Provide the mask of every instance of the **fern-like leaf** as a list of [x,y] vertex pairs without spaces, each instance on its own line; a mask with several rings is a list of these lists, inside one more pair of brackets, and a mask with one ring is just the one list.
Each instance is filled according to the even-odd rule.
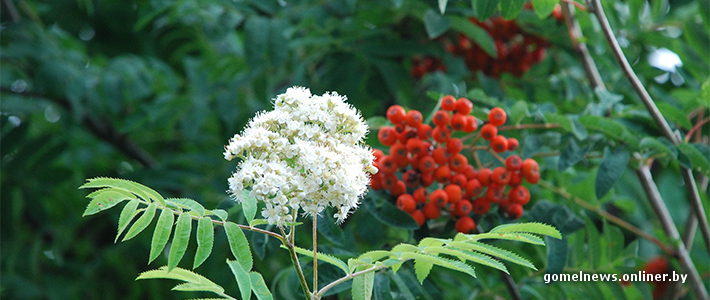
[[127,241],[134,237],[145,229],[152,221],[155,215],[156,209],[156,203],[151,203],[144,211],[143,213],[131,227],[122,241]]
[[214,241],[214,226],[210,217],[204,217],[198,220],[197,237],[197,241],[198,247],[196,251],[194,259],[193,268],[194,269],[198,267],[208,258],[211,253],[213,247]]
[[487,254],[493,256],[497,257],[504,260],[537,270],[537,268],[528,260],[510,251],[490,245],[478,242],[451,242],[448,246],[464,249],[475,251]]
[[168,269],[171,270],[175,268],[184,255],[186,251],[191,233],[191,227],[192,219],[187,213],[183,213],[179,215],[177,223],[173,237],[168,260]]
[[92,199],[85,210],[82,216],[86,216],[95,214],[101,211],[108,209],[117,205],[125,200],[135,199],[135,197],[132,193],[124,191],[120,189],[112,188],[104,188],[91,193],[86,197]]
[[133,220],[138,213],[137,208],[139,204],[139,200],[133,199],[126,204],[122,210],[119,218],[117,234],[114,243],[116,243],[121,234],[127,227],[131,220]]
[[[349,274],[349,269],[347,264],[341,260],[333,256],[323,253],[317,252],[317,259],[324,262],[328,263],[337,267],[344,271],[347,274]],[[294,246],[296,253],[313,258],[313,251],[298,247]],[[282,248],[286,249],[286,247],[282,245]]]
[[247,270],[243,269],[241,264],[237,261],[233,261],[227,260],[227,264],[228,264],[236,280],[241,293],[242,299],[249,299],[251,295],[252,287],[251,278]]
[[488,232],[493,233],[524,233],[544,235],[550,236],[558,239],[562,239],[561,233],[555,228],[549,225],[543,223],[533,222],[528,223],[510,224],[499,225]]
[[240,227],[236,223],[230,222],[225,222],[224,225],[228,240],[230,248],[234,256],[241,265],[244,270],[248,272],[252,269],[253,264],[253,260],[250,249],[248,241],[245,235]]
[[249,273],[253,293],[255,294],[258,300],[273,300],[273,297],[266,284],[261,274],[253,271]]
[[139,275],[135,280],[150,279],[169,279],[178,280],[197,285],[201,285],[207,287],[211,291],[217,294],[223,293],[224,289],[220,286],[201,275],[188,270],[177,267],[170,271],[168,271],[168,266],[163,266],[158,269],[144,272]]
[[151,201],[151,199],[159,203],[162,207],[166,207],[165,199],[158,193],[154,190],[146,186],[129,180],[103,177],[98,177],[96,178],[88,179],[86,183],[79,188],[98,188],[109,187],[123,190],[134,194],[146,201]]
[[465,263],[444,258],[433,255],[420,253],[408,252],[402,253],[402,258],[407,259],[421,260],[450,269],[462,272],[471,275],[472,277],[476,277],[476,275],[473,268]]
[[163,250],[167,243],[170,237],[172,230],[174,219],[174,215],[171,209],[164,209],[161,213],[156,224],[156,225],[151,243],[151,249],[149,257],[149,263],[156,259]]
[[184,198],[169,198],[165,200],[167,205],[172,204],[181,209],[186,210],[192,215],[197,217],[201,217],[205,215],[205,208],[198,202],[192,199]]
[[507,268],[501,262],[494,259],[488,256],[478,253],[470,251],[460,249],[456,249],[448,247],[434,246],[430,246],[424,249],[426,253],[439,253],[457,257],[458,258],[463,261],[469,260],[475,263],[485,265],[502,271],[508,273]]

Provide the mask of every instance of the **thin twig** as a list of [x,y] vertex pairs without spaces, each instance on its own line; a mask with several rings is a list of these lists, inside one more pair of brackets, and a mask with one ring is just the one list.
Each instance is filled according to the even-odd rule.
[[704,286],[699,274],[690,257],[688,252],[685,247],[678,231],[672,219],[668,210],[663,201],[656,185],[653,179],[649,168],[646,164],[642,164],[637,171],[637,175],[649,200],[661,223],[664,231],[675,249],[678,256],[678,260],[685,272],[689,276],[688,280],[695,294],[697,299],[708,299],[708,293]]
[[518,288],[514,281],[514,280],[511,275],[500,270],[499,271],[499,272],[501,279],[505,284],[508,291],[510,295],[510,299],[515,300],[521,300],[523,299]]
[[585,43],[581,41],[583,36],[578,22],[574,15],[573,7],[568,3],[561,3],[562,12],[568,29],[573,48],[577,54],[591,83],[592,87],[595,89],[607,90],[604,83],[594,61],[591,56]]
[[313,275],[313,292],[318,291],[318,271],[317,248],[317,214],[313,213],[313,227],[312,231],[313,247],[313,268],[314,266]]
[[689,130],[684,139],[686,143],[688,142],[695,131],[700,129],[704,124],[710,121],[710,117],[704,119],[699,121]]
[[562,4],[561,2],[562,5],[567,4],[571,4],[578,8],[579,9],[586,12],[588,11],[587,7],[582,4],[577,2],[573,0],[561,0]]
[[488,150],[490,154],[491,154],[498,159],[501,163],[505,164],[506,162],[507,161],[503,158],[491,148],[489,146]]
[[[676,145],[680,144],[682,140],[679,133],[672,131],[669,125],[636,75],[625,57],[616,39],[605,14],[600,0],[589,0],[592,5],[594,13],[599,21],[602,30],[611,48],[613,54],[628,79],[665,137],[671,141]],[[691,210],[695,212],[705,243],[708,253],[710,253],[710,226],[706,215],[697,189],[695,180],[691,170],[683,167],[681,171],[685,184],[689,199]],[[663,202],[659,203],[665,207]]]
[[[291,260],[293,265],[296,270],[300,283],[304,293],[305,297],[309,298],[311,297],[311,293],[308,286],[305,276],[301,268],[295,248],[292,242],[293,236],[295,234],[292,227],[292,231],[290,233],[290,237],[285,239],[286,242],[284,244],[289,252]],[[282,227],[279,227],[283,235],[286,236],[286,235]]]
[[544,129],[559,128],[561,124],[551,123],[547,123],[543,124],[525,124],[509,125],[501,126],[497,127],[498,131],[512,130],[529,129]]

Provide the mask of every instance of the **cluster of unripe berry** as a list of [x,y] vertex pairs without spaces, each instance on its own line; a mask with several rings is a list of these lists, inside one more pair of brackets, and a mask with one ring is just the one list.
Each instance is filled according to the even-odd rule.
[[[432,118],[433,127],[423,122],[423,115],[417,110],[406,111],[399,105],[391,106],[387,111],[387,118],[394,126],[381,127],[377,137],[383,145],[389,147],[388,155],[378,149],[374,150],[375,160],[374,164],[380,171],[371,177],[371,187],[376,190],[387,189],[396,199],[397,207],[410,214],[422,226],[427,219],[438,219],[445,211],[451,219],[456,219],[456,231],[470,233],[477,225],[472,217],[485,215],[490,209],[492,204],[497,204],[499,213],[510,219],[517,219],[522,215],[523,207],[530,199],[530,194],[523,181],[533,184],[537,183],[540,177],[538,163],[532,159],[522,160],[518,155],[509,155],[505,160],[497,154],[515,150],[518,146],[518,140],[498,134],[498,127],[506,123],[507,115],[503,109],[496,107],[490,110],[488,117],[479,130],[479,120],[471,114],[473,106],[470,100],[446,95],[441,100],[441,109],[435,112]],[[491,168],[484,167],[474,168],[462,151],[462,150],[488,150],[500,159],[502,166]],[[465,145],[464,140],[451,136],[457,132],[472,133],[478,130],[478,134],[470,145]],[[481,139],[487,141],[489,145],[481,147],[472,144]]]
[[486,75],[497,78],[504,72],[510,73],[517,77],[522,76],[534,64],[542,60],[546,54],[546,48],[550,46],[549,42],[542,38],[522,31],[514,20],[506,20],[501,17],[497,17],[482,21],[470,17],[470,21],[486,30],[494,40],[497,53],[497,58],[491,57],[465,35],[459,34],[457,43],[445,42],[447,50],[455,55],[463,56],[467,66],[472,71],[480,70]]

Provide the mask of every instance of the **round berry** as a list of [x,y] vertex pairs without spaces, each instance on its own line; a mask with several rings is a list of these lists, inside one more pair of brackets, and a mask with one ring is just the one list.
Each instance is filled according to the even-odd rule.
[[444,183],[448,182],[450,180],[451,174],[451,169],[446,165],[440,165],[434,172],[434,178],[437,182]]
[[467,133],[474,132],[478,127],[478,121],[475,117],[471,115],[467,115],[466,117],[465,115],[466,121],[464,128],[463,127],[462,131]]
[[449,140],[451,136],[451,132],[449,128],[445,126],[437,126],[433,129],[432,134],[432,136],[434,140],[440,143],[444,143],[448,141]]
[[512,171],[516,171],[521,169],[522,167],[522,159],[517,155],[510,155],[506,160],[506,166],[507,170]]
[[406,115],[405,111],[403,107],[399,105],[392,105],[387,111],[386,116],[388,120],[394,124],[398,124],[402,123],[405,119]]
[[374,162],[377,162],[380,158],[384,156],[384,152],[382,150],[378,149],[373,149],[372,153],[375,158],[374,157]]
[[397,198],[396,205],[398,208],[406,212],[411,212],[415,210],[416,208],[416,202],[412,195],[408,194],[402,194]]
[[495,107],[489,112],[488,117],[489,123],[495,126],[499,126],[504,124],[506,121],[507,117],[506,113],[502,108],[498,107]]
[[444,190],[438,189],[436,190],[430,194],[430,202],[434,203],[436,206],[440,208],[445,206],[449,199],[448,200],[448,195]]
[[519,185],[509,191],[508,196],[511,200],[512,202],[517,203],[521,205],[525,205],[529,202],[530,198],[530,194],[528,190],[525,186]]
[[491,141],[490,140],[494,137],[496,136],[498,131],[496,126],[489,123],[490,124],[485,124],[481,129],[481,135],[483,139]]
[[427,140],[432,137],[432,128],[430,125],[426,124],[420,124],[417,128],[417,133],[418,137],[422,140]]
[[447,95],[442,98],[441,103],[441,109],[443,110],[452,111],[456,110],[456,104],[457,100],[452,96],[451,95]]
[[482,198],[478,198],[472,202],[472,211],[478,215],[485,215],[490,209],[490,204],[485,198],[481,197]]
[[519,141],[515,138],[511,138],[513,137],[509,138],[508,139],[508,149],[509,151],[513,151],[517,149],[519,145]]
[[389,150],[389,155],[395,158],[395,159],[400,158],[406,158],[408,153],[406,146],[400,143],[399,143],[392,145]]
[[420,176],[418,172],[412,169],[408,170],[403,174],[402,179],[405,183],[406,186],[411,188],[418,187],[420,182]]
[[418,138],[410,138],[406,143],[406,150],[414,156],[418,156],[425,155],[427,151],[424,147],[424,145],[423,141]]
[[458,153],[463,149],[464,145],[461,139],[457,138],[452,138],[448,140],[446,144],[446,148],[449,153],[454,154]]
[[465,199],[458,202],[454,205],[454,209],[453,214],[460,217],[467,216],[472,210],[472,205],[470,201]]
[[508,149],[507,139],[504,136],[500,135],[495,135],[491,140],[491,147],[495,152],[500,153],[507,151]]
[[413,196],[416,202],[419,203],[426,203],[429,198],[429,193],[427,189],[422,187],[423,188],[419,188],[414,191]]
[[453,130],[463,131],[466,125],[467,120],[465,116],[461,114],[457,113],[455,113],[451,118],[451,126]]
[[425,204],[422,210],[424,214],[427,219],[436,219],[440,217],[441,215],[441,208],[436,206],[435,203],[430,202],[430,203]]
[[410,213],[410,216],[421,226],[425,223],[426,219],[426,218],[422,211],[420,210],[415,210]]
[[384,189],[390,190],[395,187],[398,181],[398,179],[394,173],[389,173],[391,174],[383,174],[382,185]]
[[478,173],[472,165],[468,165],[464,167],[464,169],[459,173],[464,173],[468,181],[469,180],[476,178]]
[[502,186],[498,186],[494,184],[491,184],[486,191],[485,196],[488,201],[492,203],[496,203],[503,199],[504,195],[504,187]]
[[449,124],[449,121],[450,117],[449,112],[448,112],[444,110],[439,110],[433,115],[432,122],[437,126],[445,126]]
[[432,172],[428,173],[423,173],[420,175],[421,183],[422,186],[427,187],[431,185],[434,181],[434,177]]
[[479,170],[477,178],[481,185],[486,186],[490,185],[490,177],[492,173],[492,171],[488,168],[484,168],[480,170]]
[[386,155],[379,159],[378,163],[378,167],[383,173],[387,173],[392,174],[397,171],[397,165],[396,161],[393,156]]
[[380,172],[377,173],[370,176],[370,187],[374,190],[379,190],[383,189],[383,185],[384,175]]
[[476,179],[472,179],[467,182],[466,187],[466,191],[469,196],[474,197],[478,196],[482,191],[483,187],[480,182]]
[[378,139],[383,145],[388,146],[394,145],[398,140],[399,136],[399,135],[393,127],[391,127],[387,126],[380,129],[378,133]]
[[448,202],[451,203],[455,203],[459,202],[462,198],[462,190],[460,186],[455,184],[448,184],[444,189],[448,196]]
[[422,123],[423,119],[422,113],[416,110],[411,110],[406,114],[405,119],[405,123],[409,126],[415,128],[416,128]]
[[432,156],[436,162],[440,165],[443,165],[448,163],[452,155],[451,154],[447,152],[445,148],[437,148],[433,150]]
[[451,157],[449,161],[449,165],[452,170],[456,172],[461,172],[468,165],[468,161],[466,157],[462,154],[461,153],[457,153]]
[[465,98],[459,98],[456,102],[456,110],[459,114],[466,115],[467,115],[472,111],[473,105],[471,101]]
[[522,173],[522,174],[526,181],[530,183],[535,184],[539,181],[540,176],[538,163],[534,160],[530,158],[523,160]]
[[454,184],[458,185],[463,188],[465,188],[466,184],[467,184],[468,180],[464,174],[459,174],[461,173],[454,175],[451,179],[451,183]]
[[433,172],[436,169],[437,165],[433,157],[429,156],[425,156],[420,159],[418,166],[420,171],[427,173]]
[[522,184],[522,178],[521,171],[519,170],[517,171],[511,171],[510,178],[510,180],[508,184],[509,186],[514,187]]
[[406,191],[406,185],[402,180],[398,180],[394,186],[390,189],[390,193],[394,196],[396,197],[405,193]]
[[455,229],[459,232],[466,234],[470,233],[474,230],[476,226],[475,222],[472,218],[465,216],[463,217],[462,217],[456,222]]
[[503,186],[508,184],[510,179],[509,172],[506,168],[502,167],[496,167],[493,171],[490,178],[492,183],[497,184],[495,185]]
[[513,220],[518,219],[522,216],[523,212],[523,208],[520,204],[516,203],[511,203],[505,210],[506,215],[507,213],[507,218]]

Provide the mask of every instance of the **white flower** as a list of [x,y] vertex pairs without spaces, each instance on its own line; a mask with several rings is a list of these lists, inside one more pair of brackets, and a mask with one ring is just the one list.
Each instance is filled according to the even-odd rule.
[[334,217],[341,223],[352,210],[356,208],[369,183],[369,174],[377,173],[377,168],[372,165],[373,156],[370,148],[363,144],[368,128],[360,113],[353,107],[345,102],[346,98],[335,93],[327,93],[320,96],[312,95],[309,89],[302,87],[292,87],[274,99],[274,110],[257,113],[241,134],[236,134],[225,148],[224,157],[228,160],[241,158],[236,172],[229,179],[229,192],[238,201],[243,201],[243,191],[248,190],[248,195],[266,203],[262,215],[271,225],[294,221],[291,212],[301,210],[308,215],[318,214],[326,207],[337,207]]

